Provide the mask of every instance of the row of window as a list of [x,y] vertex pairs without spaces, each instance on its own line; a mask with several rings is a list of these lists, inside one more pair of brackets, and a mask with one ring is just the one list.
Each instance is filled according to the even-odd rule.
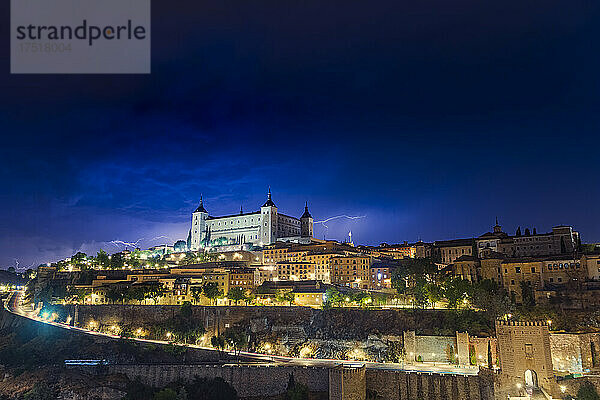
[[548,270],[566,269],[573,268],[579,269],[580,267],[580,263],[578,262],[576,263],[560,263],[548,264],[547,267]]

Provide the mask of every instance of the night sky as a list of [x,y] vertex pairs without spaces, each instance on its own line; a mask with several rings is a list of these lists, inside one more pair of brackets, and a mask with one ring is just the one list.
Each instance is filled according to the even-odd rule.
[[315,226],[315,236],[344,240],[351,229],[355,242],[367,244],[477,236],[491,229],[496,215],[507,232],[513,233],[518,226],[547,231],[557,224],[570,224],[580,231],[584,242],[600,241],[600,162],[598,129],[600,125],[600,1],[511,1],[493,2],[477,0],[367,1],[252,1],[154,1],[152,5],[152,75],[9,75],[9,1],[0,4],[0,128],[1,132],[0,267],[27,267],[69,256],[77,251],[120,250],[110,240],[137,241],[142,248],[187,237],[190,214],[203,194],[207,210],[214,215],[256,210],[265,200],[269,185],[280,212],[300,217],[306,200],[316,221],[341,214],[365,217],[352,220],[343,218]]

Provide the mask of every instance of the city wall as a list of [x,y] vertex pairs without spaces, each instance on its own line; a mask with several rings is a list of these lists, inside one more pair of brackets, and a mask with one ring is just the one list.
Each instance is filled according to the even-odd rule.
[[450,399],[473,400],[494,400],[493,376],[488,376],[483,373],[476,375],[458,375],[377,370],[366,370],[366,386],[367,392],[375,393],[384,400],[407,400],[422,399],[435,400]]
[[448,349],[452,349],[452,352],[457,352],[456,336],[415,336],[415,353],[417,360],[420,356],[423,362],[437,362],[444,363],[448,362]]
[[418,399],[439,400],[494,400],[493,378],[482,373],[468,376],[448,374],[405,372],[358,368],[328,368],[322,367],[229,365],[219,366],[184,365],[111,365],[108,372],[123,374],[132,380],[137,379],[151,386],[160,387],[177,380],[191,381],[195,376],[210,378],[220,377],[232,385],[241,397],[249,397],[274,396],[285,391],[290,374],[294,375],[295,381],[306,385],[313,392],[329,392],[329,398],[333,400],[364,400],[367,393],[375,393],[383,400],[414,400]]
[[550,340],[553,368],[560,371],[583,372],[588,369],[600,367],[600,333],[595,333],[575,334],[561,333],[551,334],[550,333]]
[[329,373],[327,368],[311,367],[296,367],[261,365],[231,365],[205,365],[111,365],[107,368],[110,374],[123,374],[132,380],[138,379],[143,383],[155,387],[162,387],[172,382],[179,380],[187,382],[192,381],[195,377],[214,378],[218,377],[223,379],[234,387],[240,397],[258,397],[273,396],[283,393],[286,389],[290,374],[293,374],[295,381],[306,385],[313,392],[327,392],[329,387]]

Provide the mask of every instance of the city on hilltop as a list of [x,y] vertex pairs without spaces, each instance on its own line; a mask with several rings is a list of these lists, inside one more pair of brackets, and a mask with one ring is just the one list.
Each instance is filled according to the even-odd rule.
[[421,1],[73,0],[7,0],[0,3],[3,18],[0,65],[0,179],[0,400],[600,400],[600,184],[600,0]]
[[[497,220],[491,231],[469,238],[372,246],[313,238],[313,218],[306,203],[300,218],[280,213],[270,192],[258,211],[211,217],[202,200],[193,212],[187,239],[146,249],[132,248],[108,255],[103,249],[91,256],[80,252],[67,259],[45,264],[29,272],[26,287],[7,286],[9,312],[53,325],[109,337],[216,350],[219,360],[230,356],[276,360],[278,356],[317,368],[319,360],[347,360],[355,364],[328,361],[328,385],[315,369],[313,378],[294,370],[294,379],[302,379],[309,393],[327,389],[330,398],[345,398],[356,390],[386,398],[403,399],[407,393],[446,393],[450,398],[489,399],[542,391],[552,397],[577,390],[583,377],[600,369],[600,333],[586,324],[590,310],[600,309],[600,245],[583,243],[578,232],[569,226],[554,226],[548,233],[518,226],[513,234],[506,233]],[[153,384],[168,385],[164,378],[149,378],[150,371],[115,365],[112,370]],[[273,395],[283,388],[273,384],[258,388],[242,387],[238,381],[228,381],[240,392],[250,396]],[[377,382],[389,382],[397,393],[390,393]],[[247,378],[260,379],[252,367],[246,371]],[[173,376],[183,379],[186,369],[178,369]],[[378,362],[397,374],[377,370]],[[407,382],[397,388],[398,371]],[[345,388],[346,374],[353,377]],[[452,380],[461,375],[465,380]]]

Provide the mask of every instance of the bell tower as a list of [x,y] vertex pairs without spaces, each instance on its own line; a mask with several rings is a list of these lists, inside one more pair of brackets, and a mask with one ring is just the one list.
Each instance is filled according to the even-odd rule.
[[313,218],[308,209],[308,204],[306,201],[305,209],[303,214],[300,219],[301,225],[301,237],[310,238],[314,237],[313,236]]
[[206,221],[208,218],[208,213],[203,206],[203,200],[201,195],[200,198],[200,203],[196,210],[192,213],[192,217],[190,233],[191,235],[190,246],[190,250],[197,251],[204,246],[203,242],[206,236]]
[[260,241],[261,245],[265,245],[275,243],[277,239],[277,226],[278,228],[277,220],[278,222],[277,208],[272,200],[270,187],[268,191],[268,196],[267,200],[261,208],[261,218],[260,237]]

